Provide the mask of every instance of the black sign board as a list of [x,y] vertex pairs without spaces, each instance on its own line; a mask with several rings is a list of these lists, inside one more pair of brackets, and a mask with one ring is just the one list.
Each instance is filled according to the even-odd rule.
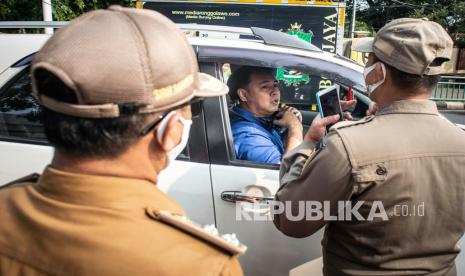
[[[183,2],[164,2],[146,2],[142,8],[158,11],[177,23],[192,23],[208,25],[216,25],[240,27],[261,27],[286,32],[299,37],[326,51],[335,53],[337,40],[338,33],[339,8],[335,6],[322,6],[258,4],[227,3]],[[298,77],[292,76],[295,72],[279,69],[277,74],[282,90],[282,95],[284,102],[302,104],[315,103],[315,93],[333,84],[329,81],[322,79],[318,76],[306,76]]]

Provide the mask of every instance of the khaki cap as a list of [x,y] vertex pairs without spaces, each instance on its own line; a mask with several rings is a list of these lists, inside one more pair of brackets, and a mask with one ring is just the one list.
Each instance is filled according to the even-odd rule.
[[451,60],[453,42],[449,35],[438,23],[430,21],[426,19],[403,18],[392,21],[381,28],[375,38],[361,38],[356,41],[354,47],[354,51],[365,52],[372,52],[382,61],[392,66],[401,71],[417,75],[437,75],[442,73],[444,62]]
[[[89,12],[77,18],[53,35],[36,56],[31,67],[34,94],[42,105],[54,111],[76,117],[99,118],[107,118],[118,117],[127,107],[136,108],[139,113],[150,113],[162,111],[181,105],[196,97],[207,97],[225,95],[228,91],[227,86],[215,78],[199,72],[198,64],[192,47],[174,23],[158,12],[113,6],[108,9]],[[35,74],[38,69],[46,69],[55,75],[75,92],[77,100],[76,104],[62,102],[43,95],[38,89],[40,80],[39,74]]]

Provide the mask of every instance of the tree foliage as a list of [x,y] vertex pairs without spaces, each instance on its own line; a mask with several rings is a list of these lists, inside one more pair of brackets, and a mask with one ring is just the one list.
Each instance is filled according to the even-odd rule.
[[129,0],[99,0],[101,1],[93,0],[53,0],[54,9],[53,11],[54,19],[60,21],[67,21],[72,19],[84,13],[92,10],[106,8],[111,5],[117,4],[123,6],[132,6],[133,2]]
[[421,18],[425,17],[442,25],[448,31],[452,38],[456,40],[461,39],[465,39],[465,0],[394,0],[390,1],[384,0],[365,0],[358,8],[357,15],[357,19],[365,22],[376,31],[387,23],[396,18],[409,17]]
[[[361,2],[361,0],[357,0],[357,7],[356,9],[357,13],[356,22],[355,26],[354,31],[367,31],[371,34],[369,35],[371,36],[375,35],[373,27],[366,22],[360,19],[359,14],[360,10],[363,10],[364,5],[363,7],[364,2]],[[352,18],[353,2],[353,0],[347,0],[346,5],[345,24],[344,37],[349,37],[350,35],[350,30],[352,22],[351,23]]]
[[0,21],[39,21],[43,20],[42,7],[42,2],[52,4],[53,10],[53,19],[56,21],[68,21],[88,11],[98,9],[103,9],[115,4],[127,7],[130,6],[134,6],[134,2],[130,0],[50,0],[0,0]]
[[41,1],[19,0],[2,0],[0,3],[0,21],[16,21],[23,20],[21,21],[31,20],[29,21],[38,20],[42,20],[42,6]]

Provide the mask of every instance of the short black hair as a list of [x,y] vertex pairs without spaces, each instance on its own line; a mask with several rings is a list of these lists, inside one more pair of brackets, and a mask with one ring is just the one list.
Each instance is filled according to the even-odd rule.
[[239,88],[246,89],[250,82],[252,74],[273,74],[273,69],[268,67],[246,66],[242,66],[233,72],[229,78],[227,84],[229,88],[229,94],[232,101],[240,101],[237,91]]
[[[374,63],[380,61],[384,63],[387,68],[391,73],[393,82],[395,86],[400,87],[406,89],[410,89],[414,94],[416,90],[423,88],[430,90],[437,85],[441,77],[440,75],[424,75],[422,76],[409,73],[400,70],[380,60],[377,56],[373,54],[374,59]],[[438,60],[437,62],[443,62]]]
[[[108,158],[115,157],[123,153],[133,144],[137,141],[149,115],[134,113],[123,114],[119,117],[115,118],[83,118],[71,116],[59,113],[42,106],[42,119],[45,134],[50,143],[56,148],[65,153],[79,157],[92,158]],[[44,69],[38,69],[34,72],[37,88],[39,93],[59,101],[70,103],[77,103],[77,97],[73,90],[67,86],[57,77],[52,73]]]

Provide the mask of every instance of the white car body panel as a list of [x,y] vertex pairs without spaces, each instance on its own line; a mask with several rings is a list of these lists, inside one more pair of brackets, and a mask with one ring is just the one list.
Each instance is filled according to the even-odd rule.
[[200,224],[215,224],[215,217],[214,210],[210,177],[210,165],[199,163],[175,160],[163,171],[160,173],[157,184],[158,188],[170,195],[177,203],[181,205],[186,212],[188,217],[193,221]]
[[53,152],[53,148],[49,146],[26,144],[21,143],[0,141],[0,185],[3,185],[14,180],[32,173],[41,173],[47,165],[52,160]]
[[[243,195],[256,196],[274,196],[279,187],[279,170],[249,168],[240,166],[211,165],[211,169],[215,207],[216,221],[220,232],[225,233],[235,232],[242,242],[248,246],[247,257],[240,258],[244,270],[247,275],[288,275],[290,270],[314,259],[321,257],[321,245],[322,231],[304,239],[297,239],[285,236],[277,230],[272,221],[246,221],[247,217],[243,216],[237,221],[236,204],[221,200],[221,193],[225,191],[241,191]],[[321,275],[321,271],[312,271],[317,275]],[[252,256],[261,256],[256,258]]]
[[[2,72],[20,59],[26,56],[39,50],[42,46],[48,39],[51,35],[39,34],[0,34],[0,53],[2,53],[0,60],[0,72]],[[14,44],[14,47],[10,46]]]

